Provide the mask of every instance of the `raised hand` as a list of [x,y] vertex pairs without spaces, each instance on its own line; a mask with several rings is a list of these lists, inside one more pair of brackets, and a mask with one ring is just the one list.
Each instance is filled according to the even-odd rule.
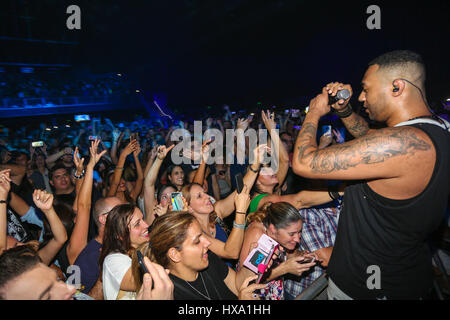
[[248,187],[244,183],[243,189],[241,193],[237,193],[235,197],[235,204],[236,212],[240,212],[243,213],[247,212],[250,202],[250,197],[249,193],[250,191]]
[[138,140],[131,140],[128,144],[122,151],[121,155],[125,156],[125,157],[132,153],[136,150],[138,142],[136,141]]
[[33,193],[33,200],[36,206],[43,211],[46,211],[51,209],[53,205],[53,198],[54,200],[53,194],[46,192],[48,191],[35,189]]
[[266,152],[270,154],[271,150],[271,148],[266,145],[268,144],[259,144],[258,147],[253,150],[253,163],[260,164],[261,164],[264,158],[264,155]]
[[209,157],[209,151],[210,149],[209,144],[213,141],[211,140],[207,140],[203,142],[201,150],[202,154],[202,159],[206,164]]
[[73,159],[75,166],[77,170],[77,174],[78,173],[82,174],[80,173],[82,172],[84,168],[83,163],[84,165],[84,158],[81,158],[80,160],[80,156],[78,147],[76,147],[73,155]]
[[167,156],[168,152],[176,145],[173,145],[168,148],[164,145],[157,147],[157,158],[160,160],[162,160]]
[[242,129],[244,131],[248,128],[249,124],[249,119],[247,118],[239,118],[237,122],[237,129]]
[[336,138],[336,142],[338,143],[342,143],[346,141],[345,140],[341,134],[339,130],[333,129],[333,133]]
[[155,145],[150,152],[150,159],[154,160],[156,158],[157,154],[157,150],[159,146],[160,145]]
[[115,129],[112,131],[113,141],[118,141],[119,137],[120,137],[121,133],[118,129]]
[[262,113],[262,119],[264,123],[266,128],[269,132],[269,135],[272,129],[276,129],[275,114],[269,112],[271,111],[267,110],[267,115],[263,110]]
[[10,173],[11,169],[8,169],[0,171],[0,200],[6,200],[8,196],[10,189],[10,184],[11,180],[10,177]]
[[[189,211],[189,206],[187,201],[182,195],[181,199],[182,197],[183,205],[183,209],[181,210],[178,211],[187,212]],[[174,211],[174,209],[171,202],[170,202],[168,206],[168,210],[170,211]]]
[[98,146],[101,140],[97,139],[91,142],[90,151],[90,160],[88,165],[94,167],[95,165],[100,159],[107,151],[108,150],[103,150],[102,152],[98,153]]
[[349,90],[350,94],[349,98],[345,100],[341,99],[336,102],[335,104],[331,105],[331,107],[339,111],[339,110],[343,110],[348,104],[353,93],[351,86],[349,84],[345,84],[338,82],[334,82],[326,85],[324,89],[325,89],[328,94],[332,96],[336,96],[337,92],[341,90],[345,89]]
[[139,142],[137,142],[137,145],[134,151],[133,150],[133,155],[136,157],[138,157],[141,152],[141,148]]
[[167,213],[169,209],[169,204],[165,206],[163,206],[160,204],[154,206],[154,214],[158,216],[158,217],[163,215]]

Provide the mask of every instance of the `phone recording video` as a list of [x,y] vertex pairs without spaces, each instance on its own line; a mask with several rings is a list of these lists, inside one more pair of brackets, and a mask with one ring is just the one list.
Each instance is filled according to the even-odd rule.
[[182,197],[182,193],[180,192],[175,192],[171,193],[171,202],[173,210],[173,211],[177,211],[185,209],[184,208],[184,203]]
[[37,147],[42,147],[44,143],[42,142],[44,141],[35,141],[33,142],[32,143],[32,147],[36,148]]

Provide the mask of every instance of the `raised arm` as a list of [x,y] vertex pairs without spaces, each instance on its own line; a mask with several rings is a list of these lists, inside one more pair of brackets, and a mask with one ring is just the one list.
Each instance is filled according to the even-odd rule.
[[108,196],[115,196],[117,191],[117,189],[121,179],[124,167],[125,161],[127,156],[136,150],[137,146],[137,140],[131,140],[127,146],[123,149],[120,155],[118,162],[114,171],[113,181],[108,192]]
[[[372,129],[370,129],[368,123],[359,115],[353,112],[348,116],[341,119],[345,126],[348,131],[356,138],[362,137],[368,133],[375,131]],[[345,100],[341,99],[331,106],[334,109],[338,112],[343,112],[353,110],[349,102],[353,92],[351,86],[347,84],[346,85],[341,83],[336,82],[327,84],[326,89],[328,94],[335,96],[339,90],[347,89],[350,93],[350,97]]]
[[250,189],[245,185],[241,193],[236,195],[234,199],[235,201],[236,212],[234,221],[233,228],[226,242],[225,243],[219,240],[211,238],[207,235],[208,241],[209,239],[211,243],[210,250],[219,256],[223,258],[234,259],[238,259],[242,246],[244,238],[246,213],[250,202],[250,198],[249,193]]
[[[84,174],[83,174],[83,171],[85,171],[85,169],[84,169],[84,158],[82,158],[80,159],[80,154],[79,153],[78,147],[76,147],[74,152],[73,159],[76,169],[76,172],[75,172],[76,178],[76,185],[75,185],[76,196],[73,205],[74,212],[78,212],[78,198],[79,198],[80,189],[84,180]],[[80,178],[76,178],[76,177],[80,177]]]
[[275,114],[267,111],[267,115],[263,110],[262,112],[262,119],[270,135],[272,142],[271,146],[272,152],[272,158],[274,157],[278,164],[277,178],[279,182],[279,186],[282,186],[286,177],[289,167],[289,156],[286,150],[281,143],[279,135],[276,129]]
[[209,144],[213,141],[212,140],[208,140],[203,142],[201,150],[201,162],[198,169],[196,171],[193,181],[193,183],[196,183],[202,186],[203,186],[205,177],[207,159],[208,159],[209,148]]
[[0,171],[0,230],[0,254],[6,249],[7,245],[7,203],[6,203],[10,189],[10,181],[11,183],[10,174],[10,169]]
[[22,180],[26,173],[26,166],[10,164],[4,164],[0,165],[0,170],[4,170],[9,169],[10,171],[9,177],[14,184],[19,185],[20,185]]
[[[237,120],[236,139],[236,158],[238,163],[240,164],[244,164],[245,162],[245,144],[246,146],[245,132],[248,127],[249,123],[249,119],[241,118]],[[233,151],[234,153],[234,149],[233,147]]]
[[144,203],[146,215],[145,219],[147,224],[151,225],[155,218],[154,214],[155,198],[155,185],[159,170],[165,157],[166,157],[168,153],[174,146],[173,144],[171,147],[167,148],[164,146],[158,146],[156,156],[151,168],[145,178],[144,183]]
[[[435,155],[433,144],[427,135],[420,130],[412,127],[396,127],[380,129],[351,141],[319,150],[316,143],[316,135],[319,118],[329,111],[327,89],[323,88],[322,93],[310,102],[310,108],[296,142],[293,160],[293,169],[295,173],[309,178],[318,179],[350,180],[371,179],[398,179],[410,173],[411,168],[424,164],[434,163]],[[421,157],[410,157],[416,153],[420,153]]]
[[97,150],[100,140],[96,140],[91,142],[90,153],[90,160],[87,166],[85,175],[78,200],[78,209],[76,222],[67,247],[67,256],[70,264],[73,264],[79,254],[84,248],[86,246],[89,227],[92,191],[93,179],[93,173],[95,165],[106,152],[105,150],[97,154]]
[[146,166],[144,170],[144,187],[142,188],[141,195],[139,196],[144,197],[145,179],[147,176],[153,164],[156,157],[156,152],[158,147],[156,144],[155,147],[153,147],[151,151],[148,152],[148,160],[146,164]]
[[114,129],[112,133],[113,139],[111,149],[110,155],[111,153],[111,158],[114,164],[117,165],[118,160],[117,153],[118,146],[119,146],[121,141],[124,134],[124,133],[119,131],[118,129]]
[[55,211],[53,207],[53,195],[49,193],[44,190],[34,190],[33,195],[33,200],[35,204],[45,215],[49,223],[50,227],[53,237],[45,246],[38,251],[38,254],[44,264],[49,265],[58,252],[67,240],[67,233],[65,228],[63,224]]
[[137,178],[134,189],[131,191],[130,196],[134,201],[136,201],[138,196],[141,192],[143,184],[144,177],[143,172],[139,158],[139,153],[140,155],[141,149],[139,143],[137,143],[137,147],[136,148],[134,152],[133,150],[133,156],[135,161],[137,176]]
[[[249,169],[245,175],[243,179],[244,184],[251,190],[256,179],[258,175],[259,169],[265,152],[271,150],[264,144],[257,147],[253,152],[255,161],[249,165]],[[234,200],[237,194],[237,191],[234,191],[228,196],[226,198],[216,202],[214,206],[216,214],[223,220],[227,217],[234,211],[235,207]]]
[[66,154],[68,154],[72,155],[73,152],[72,148],[68,147],[66,147],[61,151],[47,157],[45,161],[46,161],[47,166],[50,168],[54,166],[54,164],[58,159]]

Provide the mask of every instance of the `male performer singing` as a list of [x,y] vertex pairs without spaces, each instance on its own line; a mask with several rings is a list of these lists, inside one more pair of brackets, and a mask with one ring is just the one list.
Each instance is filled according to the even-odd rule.
[[357,139],[318,150],[316,142],[316,135],[319,119],[330,111],[328,95],[336,95],[337,91],[347,89],[352,93],[352,86],[339,83],[330,83],[311,101],[308,112],[296,142],[293,161],[293,169],[296,174],[315,179],[360,180],[346,188],[335,244],[327,272],[329,276],[328,299],[419,299],[427,297],[432,286],[431,254],[426,240],[443,219],[450,187],[450,141],[449,124],[431,113],[425,99],[425,68],[420,55],[409,51],[394,51],[382,55],[370,63],[362,82],[363,89],[358,100],[363,102],[370,119],[386,123],[387,127],[379,130],[371,130],[366,122],[353,111],[347,100],[340,100],[332,105],[348,130]]

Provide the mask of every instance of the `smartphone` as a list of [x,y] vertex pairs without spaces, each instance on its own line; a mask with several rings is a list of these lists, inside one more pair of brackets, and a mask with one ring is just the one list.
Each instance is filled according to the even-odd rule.
[[327,125],[322,127],[323,134],[331,135],[332,133],[331,134],[332,127],[331,125]]
[[311,263],[315,261],[315,257],[306,257],[304,260],[299,262],[301,264]]
[[89,141],[93,141],[97,139],[99,137],[95,136],[89,136]]
[[248,116],[248,120],[252,120],[254,116],[254,113],[252,113]]
[[308,105],[305,109],[305,114],[308,113],[309,109],[309,107]]
[[240,193],[242,192],[244,184],[243,181],[243,177],[241,173],[237,173],[235,177],[237,192]]
[[173,211],[177,211],[182,210],[184,209],[184,205],[181,192],[172,192],[171,195],[171,202],[173,209]]
[[75,121],[78,122],[85,121],[89,121],[91,120],[89,115],[75,115],[74,118]]
[[277,249],[279,245],[275,240],[268,236],[264,234],[258,239],[258,246],[251,251],[247,257],[244,262],[244,266],[251,270],[259,275],[259,276],[255,283],[260,283],[262,277],[265,272],[274,253]]
[[36,141],[32,142],[32,147],[42,147],[43,145],[43,141]]
[[214,142],[215,140],[215,136],[211,136],[210,140],[212,141],[210,142]]
[[150,273],[149,272],[146,266],[145,267],[144,259],[142,254],[138,249],[137,252],[138,262],[139,264],[142,276],[146,273]]

